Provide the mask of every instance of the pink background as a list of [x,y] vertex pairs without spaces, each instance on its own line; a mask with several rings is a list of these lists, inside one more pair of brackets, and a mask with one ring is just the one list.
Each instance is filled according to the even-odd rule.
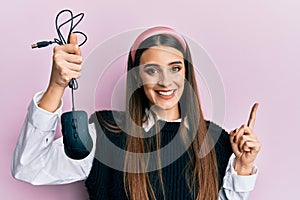
[[[260,139],[263,147],[257,161],[260,172],[255,189],[252,193],[250,199],[262,200],[269,199],[298,199],[299,173],[298,167],[300,163],[298,149],[300,139],[298,130],[300,105],[299,87],[300,83],[299,69],[300,25],[300,3],[295,0],[264,0],[190,1],[169,0],[165,1],[158,0],[146,1],[131,0],[123,1],[72,1],[40,1],[36,0],[20,1],[13,0],[2,3],[0,16],[1,32],[1,66],[0,70],[1,100],[1,106],[0,175],[0,199],[61,199],[66,200],[87,199],[83,182],[60,186],[32,186],[13,179],[10,172],[11,159],[16,142],[30,101],[35,92],[45,89],[48,82],[51,65],[51,59],[52,47],[40,50],[31,50],[30,44],[39,40],[51,39],[57,36],[54,27],[54,18],[59,11],[64,8],[71,8],[75,13],[83,12],[87,15],[79,28],[89,36],[88,43],[82,48],[84,58],[100,43],[112,36],[133,29],[158,25],[167,25],[173,27],[179,32],[192,38],[204,47],[215,63],[223,79],[226,97],[226,114],[223,126],[226,130],[234,129],[247,122],[250,108],[254,102],[260,102],[255,130]],[[69,95],[65,94],[65,110],[70,110]]]

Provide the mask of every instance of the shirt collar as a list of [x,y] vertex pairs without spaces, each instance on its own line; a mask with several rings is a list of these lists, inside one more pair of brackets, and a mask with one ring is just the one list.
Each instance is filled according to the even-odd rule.
[[[153,113],[154,112],[152,112],[147,109],[146,110],[146,116],[148,116],[148,117],[147,121],[146,118],[144,124],[143,122],[143,127],[145,131],[146,132],[147,132],[154,126],[155,122],[159,120],[166,121],[168,121],[162,118],[158,115],[156,113],[156,120]],[[188,122],[186,116],[184,119],[184,124],[189,130],[189,127]],[[180,118],[172,121],[169,122],[180,122],[183,120]]]

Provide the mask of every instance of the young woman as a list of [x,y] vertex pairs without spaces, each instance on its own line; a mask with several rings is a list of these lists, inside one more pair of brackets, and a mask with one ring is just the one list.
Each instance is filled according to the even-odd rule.
[[70,44],[54,47],[52,72],[49,85],[46,91],[36,94],[30,106],[14,155],[12,171],[14,177],[32,184],[62,184],[86,179],[86,186],[91,199],[130,199],[134,200],[145,199],[195,199],[199,200],[232,199],[246,199],[254,186],[257,172],[254,162],[261,146],[253,130],[257,105],[256,103],[251,111],[249,123],[229,133],[211,122],[205,121],[200,104],[194,70],[189,48],[183,37],[170,28],[164,27],[155,27],[147,30],[139,35],[129,52],[127,74],[127,88],[126,107],[125,111],[99,111],[91,116],[89,130],[93,138],[95,147],[87,158],[80,160],[69,159],[64,153],[62,139],[54,140],[54,133],[61,110],[61,98],[71,78],[79,78],[82,59],[78,45],[76,35],[71,35]]

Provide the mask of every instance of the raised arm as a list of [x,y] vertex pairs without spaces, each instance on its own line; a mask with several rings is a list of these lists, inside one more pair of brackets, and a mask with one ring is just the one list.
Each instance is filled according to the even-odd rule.
[[261,145],[253,131],[256,117],[256,112],[258,107],[257,103],[253,105],[247,125],[242,125],[241,127],[230,132],[230,141],[232,149],[234,153],[231,157],[228,164],[222,186],[219,192],[219,200],[230,200],[228,199],[244,200],[248,199],[250,193],[254,188],[256,180],[257,174],[257,169],[254,164],[254,162],[259,151],[260,151]]
[[82,61],[81,52],[77,42],[77,36],[74,34],[70,34],[70,44],[59,46],[55,46],[53,52],[53,62],[51,75],[48,87],[46,91],[41,99],[39,103],[39,107],[50,112],[54,112],[60,106],[61,102],[61,98],[63,95],[65,89],[68,85],[69,81],[73,78],[80,78],[81,65]]
[[235,169],[239,175],[250,175],[252,172],[254,164],[254,162],[261,148],[261,145],[255,133],[254,132],[254,127],[256,116],[256,112],[258,107],[257,103],[253,105],[247,125],[242,125],[240,128],[236,129],[230,133],[230,139],[233,151],[236,157],[235,164]]
[[[16,179],[36,185],[55,184],[61,184],[73,182],[85,179],[88,175],[91,167],[94,153],[92,152],[89,156],[82,160],[72,160],[65,155],[62,138],[54,139],[55,132],[61,112],[62,103],[61,98],[71,78],[78,78],[80,74],[82,58],[77,42],[77,37],[73,34],[70,38],[70,44],[55,47],[53,53],[53,62],[51,76],[47,90],[36,94],[28,108],[28,112],[19,137],[12,160],[12,174]],[[93,125],[89,125],[89,131],[93,139],[95,139],[95,133]]]

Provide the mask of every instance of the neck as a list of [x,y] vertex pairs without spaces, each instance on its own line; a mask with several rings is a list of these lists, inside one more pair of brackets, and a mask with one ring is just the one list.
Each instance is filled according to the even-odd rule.
[[156,106],[151,106],[151,108],[150,109],[157,115],[162,119],[166,121],[171,122],[180,118],[179,110],[178,107],[171,109],[162,109]]

